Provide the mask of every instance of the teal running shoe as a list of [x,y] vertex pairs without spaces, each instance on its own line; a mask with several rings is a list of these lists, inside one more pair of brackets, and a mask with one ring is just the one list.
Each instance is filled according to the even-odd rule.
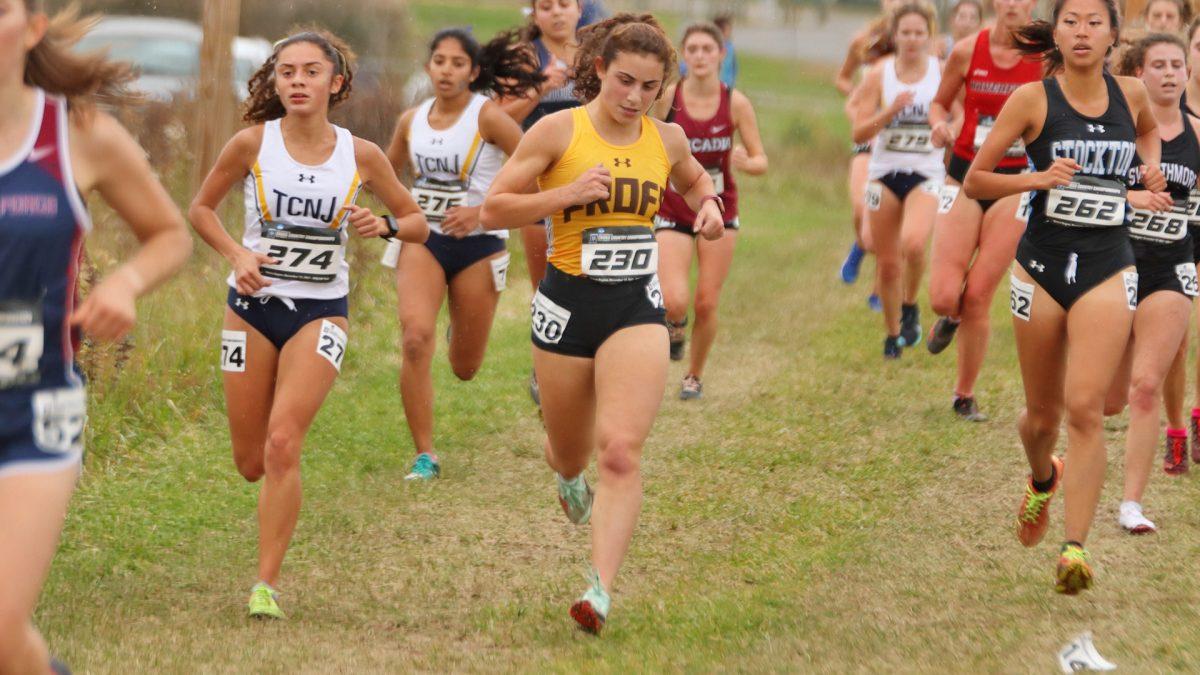
[[278,593],[264,582],[258,582],[252,589],[248,603],[249,617],[257,618],[286,619],[286,615],[282,612],[277,602]]
[[560,504],[564,512],[572,523],[581,525],[587,523],[590,517],[594,494],[583,475],[581,474],[573,479],[567,480],[560,475],[556,474]]
[[409,472],[404,479],[408,481],[423,481],[435,479],[440,477],[440,465],[435,455],[428,453],[420,453],[415,460]]
[[611,607],[611,599],[609,593],[604,589],[597,572],[593,568],[588,575],[589,587],[577,601],[571,607],[570,614],[582,630],[597,635],[601,632]]

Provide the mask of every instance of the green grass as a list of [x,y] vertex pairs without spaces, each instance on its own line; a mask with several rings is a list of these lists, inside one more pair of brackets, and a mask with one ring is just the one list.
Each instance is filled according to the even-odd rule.
[[[682,405],[673,397],[681,369],[674,364],[666,401],[644,456],[645,506],[602,639],[576,632],[565,611],[582,587],[590,536],[563,519],[540,450],[541,426],[524,390],[528,369],[528,289],[518,261],[499,310],[487,361],[476,382],[455,382],[441,351],[435,364],[437,437],[445,477],[435,485],[404,485],[411,450],[396,388],[399,355],[394,293],[374,243],[355,244],[350,348],[340,378],[307,439],[304,457],[305,505],[281,583],[287,623],[257,624],[244,619],[244,600],[255,575],[255,494],[233,469],[217,368],[224,265],[202,249],[181,277],[144,303],[130,360],[115,368],[109,350],[96,356],[86,470],[36,616],[53,649],[80,672],[236,672],[575,671],[1051,672],[1055,650],[1082,629],[1094,630],[1100,650],[1127,671],[1192,670],[1200,655],[1192,556],[1200,552],[1200,513],[1192,478],[1153,477],[1147,511],[1164,529],[1154,538],[1128,539],[1114,525],[1121,461],[1114,449],[1109,482],[1092,540],[1099,586],[1084,598],[1066,599],[1052,593],[1053,541],[1061,537],[1061,501],[1045,545],[1026,551],[1010,527],[1026,468],[1013,424],[1022,400],[1004,299],[996,301],[996,336],[978,396],[994,420],[984,425],[959,424],[949,413],[953,360],[914,350],[897,363],[882,362],[880,318],[864,309],[868,283],[846,289],[833,274],[848,242],[845,124],[826,72],[747,56],[743,89],[757,102],[773,166],[768,178],[743,180],[743,228],[702,401]],[[129,247],[104,213],[90,255],[104,269]]]

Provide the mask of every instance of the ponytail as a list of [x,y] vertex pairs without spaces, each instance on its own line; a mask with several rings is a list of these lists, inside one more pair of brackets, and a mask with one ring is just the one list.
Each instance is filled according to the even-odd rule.
[[[113,103],[130,95],[125,86],[133,79],[133,70],[128,62],[110,61],[104,53],[77,54],[71,48],[98,22],[98,16],[80,17],[78,6],[73,4],[51,18],[45,36],[27,53],[23,79],[26,84],[40,88],[49,93],[66,97],[70,107],[84,111],[98,100]],[[24,0],[25,9],[31,14],[44,12],[42,0]]]
[[491,91],[501,97],[520,97],[531,89],[539,86],[546,81],[546,77],[541,71],[534,52],[519,45],[523,40],[519,31],[504,31],[482,47],[467,29],[450,28],[439,31],[429,43],[430,56],[444,40],[451,39],[457,41],[468,56],[473,67],[479,67],[479,75],[469,86],[470,92]]
[[676,53],[668,38],[655,17],[650,14],[635,15],[630,13],[620,13],[608,19],[588,26],[579,31],[580,46],[575,59],[575,96],[586,103],[594,99],[600,92],[601,84],[595,65],[597,57],[606,64],[611,64],[618,54],[622,52],[653,55],[663,63],[663,84],[658,93],[660,97],[669,78],[678,72]]

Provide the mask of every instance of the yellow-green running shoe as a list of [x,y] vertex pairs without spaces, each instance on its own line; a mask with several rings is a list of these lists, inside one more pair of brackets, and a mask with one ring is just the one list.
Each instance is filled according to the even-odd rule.
[[1066,595],[1076,595],[1079,591],[1089,589],[1093,581],[1093,572],[1088,561],[1088,554],[1083,547],[1070,543],[1064,543],[1061,550],[1056,572],[1056,591]]
[[248,603],[249,615],[253,618],[287,619],[285,615],[277,603],[277,592],[264,582],[258,582],[252,589]]
[[576,621],[580,628],[590,633],[599,635],[604,625],[611,606],[611,599],[608,592],[604,589],[596,570],[592,569],[588,575],[589,587],[570,609],[570,615]]

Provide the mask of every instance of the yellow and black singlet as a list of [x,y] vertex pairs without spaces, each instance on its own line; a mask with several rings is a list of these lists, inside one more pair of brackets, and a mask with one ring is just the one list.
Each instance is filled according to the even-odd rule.
[[568,208],[551,215],[548,258],[551,265],[570,276],[585,276],[599,282],[614,283],[643,278],[657,271],[657,247],[653,231],[653,219],[660,207],[670,174],[671,164],[658,128],[652,119],[643,115],[639,139],[630,145],[616,145],[606,142],[595,129],[585,106],[572,109],[573,127],[572,139],[559,161],[538,179],[540,189],[547,190],[568,185],[591,167],[605,166],[613,177],[608,199]]

